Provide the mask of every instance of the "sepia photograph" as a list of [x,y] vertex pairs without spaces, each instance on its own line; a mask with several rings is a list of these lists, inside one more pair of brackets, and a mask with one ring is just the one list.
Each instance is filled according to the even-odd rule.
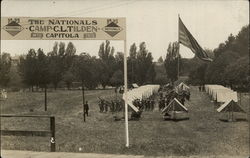
[[39,0],[1,0],[1,34],[0,69],[0,158],[250,158],[250,83],[249,0],[153,0]]

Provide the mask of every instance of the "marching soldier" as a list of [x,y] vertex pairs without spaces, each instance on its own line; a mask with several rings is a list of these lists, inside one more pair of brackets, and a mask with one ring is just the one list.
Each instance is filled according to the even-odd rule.
[[110,111],[113,113],[115,110],[115,104],[113,100],[112,99],[111,104]]
[[106,100],[104,103],[104,108],[105,112],[108,112],[108,102]]

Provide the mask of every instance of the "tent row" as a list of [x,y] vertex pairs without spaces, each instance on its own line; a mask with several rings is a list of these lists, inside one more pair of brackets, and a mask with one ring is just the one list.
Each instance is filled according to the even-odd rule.
[[221,85],[205,85],[205,90],[209,95],[212,99],[213,100],[220,103],[224,103],[229,101],[232,100],[236,102],[238,102],[237,92],[232,90],[229,88],[225,87]]
[[237,104],[238,101],[237,92],[234,91],[221,85],[205,85],[205,90],[213,100],[223,104],[217,109],[217,112],[227,112],[230,114],[231,112],[231,115],[229,115],[229,121],[233,121],[234,120],[233,113],[235,112],[246,113],[241,107],[241,106]]
[[[142,86],[141,86],[137,88],[132,89],[127,92],[127,98],[128,104],[131,108],[137,112],[139,111],[138,108],[137,108],[133,105],[133,101],[136,99],[141,99],[139,100],[145,99],[149,97],[155,93],[159,91],[160,85],[144,85]],[[123,94],[123,98],[125,101],[125,94]]]

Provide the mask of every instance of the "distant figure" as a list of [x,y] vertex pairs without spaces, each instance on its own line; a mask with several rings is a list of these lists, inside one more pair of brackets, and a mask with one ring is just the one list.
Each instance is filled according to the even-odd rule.
[[112,99],[111,104],[110,111],[113,113],[115,110],[115,103]]
[[200,86],[199,86],[199,90],[200,92],[202,87]]
[[151,107],[151,111],[155,110],[154,109],[155,102],[154,99],[151,99],[150,103]]
[[100,99],[99,104],[98,103],[100,110],[101,114],[104,110],[104,100],[102,99]]
[[84,105],[84,114],[86,114],[88,116],[89,107],[88,102],[87,100]]
[[104,102],[104,111],[107,112],[108,112],[108,102],[106,102],[108,101]]
[[190,93],[188,90],[186,93],[186,98],[189,102],[191,94]]

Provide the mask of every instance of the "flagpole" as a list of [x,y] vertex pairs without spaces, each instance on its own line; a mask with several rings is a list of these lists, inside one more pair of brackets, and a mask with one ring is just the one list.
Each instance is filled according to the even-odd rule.
[[177,70],[177,80],[179,80],[179,51],[180,47],[179,36],[179,19],[180,17],[178,13],[178,43],[177,56],[178,57],[177,62],[178,67]]
[[129,147],[129,140],[128,125],[128,111],[127,96],[127,42],[125,37],[124,44],[124,88],[125,100],[124,98],[125,102],[125,135],[126,143],[126,147]]

